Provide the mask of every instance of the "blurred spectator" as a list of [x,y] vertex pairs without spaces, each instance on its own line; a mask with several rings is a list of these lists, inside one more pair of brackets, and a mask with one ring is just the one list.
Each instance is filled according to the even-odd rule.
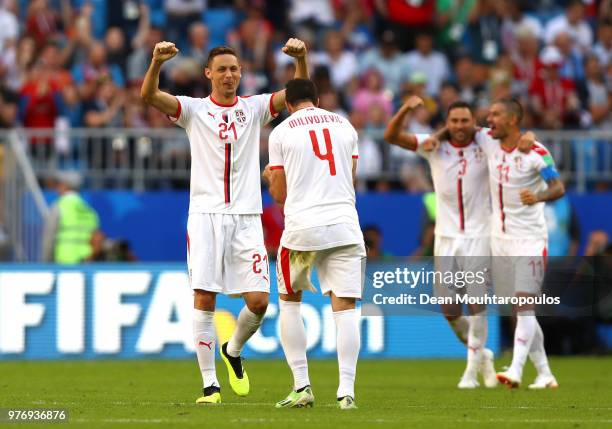
[[612,61],[612,20],[605,20],[600,22],[598,32],[597,42],[593,48],[593,52],[599,57],[599,60],[603,66],[608,66]]
[[[365,182],[374,178],[379,174],[382,169],[382,157],[379,144],[376,143],[369,134],[360,131],[359,138],[359,151],[360,157],[357,163],[357,170],[358,188],[365,191],[366,187]],[[349,119],[352,125],[358,130],[364,130],[366,123],[366,114],[355,109],[350,115]]]
[[111,81],[108,80],[101,83],[97,89],[95,98],[87,102],[83,105],[84,123],[87,127],[120,127],[124,125],[124,119],[123,110],[125,103],[125,93]]
[[125,83],[124,77],[119,66],[115,64],[109,64],[107,60],[107,54],[105,46],[99,42],[95,42],[90,45],[87,61],[74,67],[72,72],[74,80],[78,86],[80,95],[83,100],[91,99],[94,95],[100,84],[109,80],[118,86],[123,87]]
[[334,14],[331,2],[330,0],[290,0],[290,5],[288,6],[289,18],[293,28],[293,32],[298,38],[312,40],[325,32],[321,31],[330,28],[334,23]]
[[593,54],[585,58],[585,72],[586,78],[583,84],[583,104],[588,114],[588,125],[595,128],[604,129],[609,129],[612,125],[612,116],[610,112],[610,103],[608,89],[604,80],[603,70],[597,56]]
[[188,46],[184,54],[179,53],[179,55],[184,55],[196,61],[202,70],[204,68],[208,53],[211,47],[209,45],[209,35],[208,28],[202,22],[195,22],[189,27],[188,40]]
[[479,81],[479,75],[477,67],[469,56],[463,56],[458,58],[454,66],[455,82],[458,88],[461,99],[473,105],[476,105],[480,99],[486,97],[486,89],[483,83]]
[[43,261],[61,264],[73,264],[81,262],[92,255],[91,239],[93,234],[99,227],[98,213],[76,192],[80,185],[80,176],[75,172],[66,172],[58,173],[56,187],[59,197],[52,207],[48,217],[45,222],[45,228],[43,240]]
[[390,31],[385,31],[381,37],[381,44],[366,51],[362,56],[359,61],[361,73],[373,68],[376,68],[384,78],[384,85],[393,95],[398,93],[402,82],[408,78],[409,72],[405,56],[398,49],[394,33]]
[[116,64],[120,69],[123,76],[125,76],[127,71],[127,59],[129,55],[129,49],[127,45],[123,31],[118,27],[112,27],[107,30],[104,41],[107,54],[107,59],[109,64]]
[[325,51],[313,52],[309,57],[312,62],[317,65],[324,65],[329,68],[332,84],[337,89],[341,89],[353,78],[357,75],[358,71],[357,59],[355,55],[352,51],[345,49],[344,44],[344,39],[342,35],[339,31],[328,31],[325,37]]
[[458,48],[460,48],[460,41],[463,39],[468,20],[472,10],[475,6],[478,0],[464,0],[460,1],[454,0],[436,0],[436,16],[438,29],[437,34],[437,42],[451,60],[456,57]]
[[408,53],[406,59],[407,66],[411,73],[419,72],[427,74],[427,93],[432,96],[437,96],[442,82],[448,79],[450,73],[448,62],[445,56],[441,53],[433,50],[433,37],[427,33],[422,33],[416,36],[416,49]]
[[[63,108],[63,102],[61,94],[56,84],[53,80],[51,71],[42,61],[38,61],[33,67],[28,80],[22,88],[20,93],[19,112],[20,121],[24,127],[31,128],[53,128],[55,124],[56,118],[60,116]],[[47,158],[51,155],[52,149],[52,142],[50,138],[44,137],[35,137],[31,140],[29,148],[31,152],[35,152],[39,158]]]
[[579,103],[576,93],[574,82],[568,79],[560,77],[559,71],[562,61],[562,57],[558,49],[552,46],[548,46],[543,51],[540,57],[543,67],[540,74],[532,84],[528,94],[531,96],[531,108],[538,121],[537,123],[542,124],[545,128],[557,129],[577,124]]
[[366,253],[368,262],[382,262],[393,259],[393,255],[384,251],[382,247],[383,239],[382,232],[377,225],[367,225],[362,229],[366,248]]
[[90,243],[92,250],[90,257],[85,258],[83,262],[133,262],[138,261],[132,251],[129,243],[125,240],[109,240],[101,230],[97,230],[93,232]]
[[268,58],[272,33],[272,27],[263,14],[263,7],[250,5],[247,10],[247,16],[240,24],[237,30],[231,32],[228,36],[228,42],[236,51],[241,60],[250,62],[253,72],[263,72],[266,66],[266,62]]
[[543,36],[543,27],[539,20],[534,17],[525,14],[524,9],[527,4],[527,0],[502,0],[500,4],[501,8],[501,14],[503,19],[501,29],[501,33],[502,46],[505,51],[509,53],[514,54],[518,47],[519,28],[524,32],[528,30],[537,40],[541,40]]
[[344,117],[348,116],[347,112],[343,110],[341,106],[339,100],[337,91],[327,91],[319,94],[319,107],[325,110],[336,113]]
[[337,17],[341,17],[337,23],[341,25],[340,32],[347,43],[356,53],[361,52],[374,43],[374,37],[371,23],[374,17],[374,3],[370,0],[337,0],[333,2],[336,9],[336,13]]
[[33,0],[28,5],[26,21],[25,25],[27,34],[33,38],[39,48],[43,46],[47,42],[57,36],[59,32],[61,24],[60,16],[49,4],[49,0]]
[[18,98],[17,94],[9,89],[4,87],[0,84],[0,129],[11,128],[15,126],[17,118],[18,108]]
[[187,40],[185,30],[189,28],[191,24],[202,20],[203,13],[206,9],[207,4],[207,0],[165,0],[163,3],[166,14],[166,27],[167,39],[175,43],[180,50],[187,49]]
[[383,75],[376,69],[370,69],[363,74],[360,86],[353,97],[352,110],[361,112],[367,115],[367,112],[375,106],[377,106],[381,108],[386,118],[390,118],[392,113],[392,96],[390,92],[384,89],[383,84]]
[[145,23],[149,26],[150,16],[149,6],[144,0],[105,0],[106,5],[107,27],[111,28],[115,27],[119,29],[127,40],[130,40],[136,36],[138,32],[142,31],[141,27]]
[[534,81],[540,74],[543,67],[539,57],[539,41],[537,36],[532,29],[527,26],[521,26],[516,30],[517,44],[517,49],[513,52],[512,59],[514,66],[514,70],[513,75],[517,82],[516,89],[519,94],[525,96]]
[[434,20],[436,12],[436,0],[420,0],[416,1],[396,0],[374,0],[378,13],[387,21],[385,27],[392,30],[402,51],[407,51],[414,48],[414,41],[418,33],[431,32],[434,30]]
[[554,40],[554,46],[557,47],[562,57],[562,59],[559,72],[560,76],[576,82],[578,82],[584,79],[584,54],[572,41],[571,34],[564,32],[559,32]]
[[[143,78],[149,66],[155,44],[164,40],[164,35],[162,29],[155,27],[150,27],[142,39],[135,40],[133,48],[135,48],[127,60],[127,77],[128,81],[132,81],[139,80]],[[165,75],[165,71],[163,68],[159,79],[163,81]]]
[[283,207],[275,202],[273,202],[264,208],[261,218],[264,235],[264,243],[270,260],[276,260],[278,249],[280,245],[281,236],[284,229],[284,218]]
[[496,60],[502,49],[501,41],[500,37],[501,33],[501,24],[497,9],[499,5],[496,0],[478,0],[476,7],[472,11],[470,17],[464,42],[473,59],[478,63],[490,64]]
[[15,7],[14,0],[4,0],[0,5],[0,47],[4,51],[5,47],[8,45],[14,44],[18,38],[19,34],[19,24],[15,12]]
[[474,99],[469,100],[460,96],[456,83],[446,82],[441,87],[439,98],[439,105],[435,115],[433,115],[430,122],[435,129],[444,125],[445,116],[449,106],[453,103],[462,99],[471,104],[474,104]]
[[564,13],[549,21],[545,28],[545,43],[552,44],[559,33],[564,32],[570,34],[574,44],[583,51],[587,51],[591,48],[593,41],[593,34],[591,28],[585,18],[585,5],[582,0],[568,0]]

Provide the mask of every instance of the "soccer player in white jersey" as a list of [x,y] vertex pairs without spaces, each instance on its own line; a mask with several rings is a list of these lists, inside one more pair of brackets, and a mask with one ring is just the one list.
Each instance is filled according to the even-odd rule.
[[[402,131],[407,113],[424,105],[419,97],[414,96],[409,98],[391,120],[385,132],[385,140],[423,156],[430,164],[436,198],[436,219],[434,249],[436,271],[484,271],[489,269],[490,243],[490,222],[491,212],[489,200],[488,170],[485,155],[473,138],[475,119],[470,105],[461,101],[451,104],[447,111],[446,128],[450,137],[439,144],[436,150],[430,150],[428,135],[416,135]],[[497,382],[493,361],[493,352],[485,347],[487,336],[487,322],[485,305],[469,304],[470,317],[463,316],[461,303],[441,304],[442,312],[457,336],[467,347],[467,366],[458,384],[460,389],[472,389],[478,387],[477,374],[481,371],[486,387],[495,387]],[[465,293],[471,296],[482,296],[486,291],[486,285],[469,284],[462,288],[435,285],[436,295],[452,297]]]
[[[476,140],[488,158],[491,197],[493,209],[491,246],[493,258],[493,279],[496,290],[509,291],[517,296],[533,297],[540,293],[546,265],[547,251],[547,230],[544,212],[544,202],[556,200],[565,194],[564,187],[550,154],[544,146],[536,142],[528,155],[516,150],[520,135],[520,126],[523,115],[522,106],[514,99],[502,99],[493,103],[488,114],[489,129],[482,129],[476,133]],[[518,387],[521,383],[523,368],[528,356],[532,359],[538,373],[536,381],[528,387],[534,389],[553,388],[559,386],[550,369],[544,347],[544,337],[531,303],[515,308],[517,315],[512,363],[508,370],[497,374],[498,380],[510,387]]]
[[274,129],[269,138],[269,165],[263,174],[270,184],[270,192],[277,202],[284,203],[285,225],[277,260],[277,273],[280,298],[280,335],[283,348],[294,379],[294,389],[286,398],[276,404],[276,408],[313,406],[314,398],[310,384],[306,355],[306,334],[300,311],[302,290],[316,291],[310,281],[311,269],[316,266],[322,292],[330,297],[335,322],[339,367],[338,408],[343,409],[356,409],[354,388],[357,360],[360,347],[360,310],[355,306],[356,300],[361,299],[366,253],[355,204],[354,180],[358,155],[358,134],[348,120],[336,114],[316,107],[318,103],[315,85],[308,79],[295,79],[287,83],[286,102],[291,116]]
[[[236,97],[241,75],[241,68],[236,53],[230,47],[216,47],[210,51],[204,73],[211,82],[212,91],[208,98],[195,98],[171,95],[158,89],[161,65],[179,52],[172,42],[159,42],[154,48],[152,60],[141,89],[141,95],[144,101],[166,114],[187,132],[191,148],[191,171],[190,204],[187,230],[187,258],[190,280],[194,293],[193,333],[197,357],[203,380],[203,396],[197,399],[198,404],[221,403],[221,396],[215,368],[215,329],[213,320],[217,293],[242,296],[246,304],[238,316],[236,327],[230,340],[220,346],[220,354],[228,369],[230,384],[236,394],[246,396],[250,391],[249,381],[240,356],[243,346],[261,325],[269,299],[269,281],[268,264],[260,217],[262,211],[261,200],[259,152],[261,128],[285,107],[285,91],[246,97]],[[282,51],[296,59],[296,77],[308,77],[305,44],[297,39],[289,39]]]

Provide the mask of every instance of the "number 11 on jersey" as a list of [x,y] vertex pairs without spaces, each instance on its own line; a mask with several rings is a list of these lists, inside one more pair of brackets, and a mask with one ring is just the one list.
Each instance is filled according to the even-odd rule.
[[317,137],[315,130],[310,130],[309,133],[312,144],[313,149],[316,157],[324,161],[328,161],[330,174],[332,176],[336,176],[336,170],[334,156],[332,150],[332,144],[329,129],[323,128],[323,133],[326,150],[325,154],[321,153]]

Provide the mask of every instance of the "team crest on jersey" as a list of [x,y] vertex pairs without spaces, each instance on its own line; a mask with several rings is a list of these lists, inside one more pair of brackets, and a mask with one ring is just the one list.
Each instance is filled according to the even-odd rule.
[[522,157],[520,156],[518,156],[514,158],[515,164],[515,166],[517,170],[521,170],[522,168]]
[[479,147],[478,146],[475,150],[475,156],[476,162],[481,162],[484,158],[484,154],[481,148]]
[[246,123],[246,115],[242,109],[238,109],[236,110],[235,111],[235,116],[236,120],[239,124],[243,124]]

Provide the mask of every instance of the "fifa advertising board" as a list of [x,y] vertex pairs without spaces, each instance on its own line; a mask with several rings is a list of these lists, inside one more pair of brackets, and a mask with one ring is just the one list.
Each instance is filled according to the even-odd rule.
[[[54,265],[0,265],[0,360],[55,359],[87,359],[190,358],[195,352],[192,337],[192,316],[193,298],[184,264],[98,264],[69,267]],[[457,340],[441,315],[420,316],[410,315],[386,316],[375,308],[363,308],[361,331],[362,346],[360,354],[361,358],[464,358],[466,349]],[[302,313],[306,327],[309,356],[313,358],[336,358],[335,326],[329,297],[305,292]],[[279,339],[279,316],[275,269],[274,263],[269,269],[272,275],[270,303],[262,326],[245,347],[244,356],[248,358],[282,358],[283,354]],[[226,341],[233,331],[243,300],[219,295],[215,320],[219,343]],[[499,321],[497,316],[489,316],[489,347],[495,351],[499,349]]]

